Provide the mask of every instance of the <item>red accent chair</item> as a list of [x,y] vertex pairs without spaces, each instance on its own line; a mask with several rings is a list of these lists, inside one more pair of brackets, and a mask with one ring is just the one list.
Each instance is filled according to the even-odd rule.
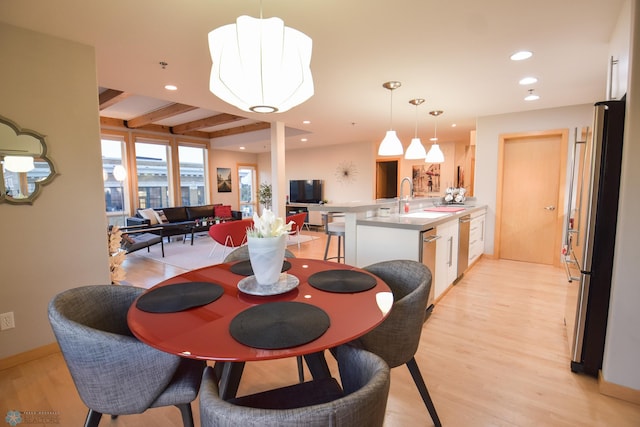
[[247,237],[247,228],[251,228],[253,225],[253,219],[243,219],[241,220],[224,222],[210,226],[208,232],[212,239],[217,243],[212,249],[209,256],[213,255],[218,247],[222,246],[224,251],[223,258],[225,257],[227,248],[235,248],[241,246],[246,243]]
[[304,212],[299,213],[287,216],[285,222],[287,223],[294,222],[291,229],[290,236],[296,236],[297,240],[298,249],[300,249],[300,232],[304,226],[306,219],[308,213]]

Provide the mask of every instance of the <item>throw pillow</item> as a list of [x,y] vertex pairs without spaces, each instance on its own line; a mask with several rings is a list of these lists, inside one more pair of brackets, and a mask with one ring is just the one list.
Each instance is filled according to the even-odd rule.
[[150,208],[146,209],[143,209],[138,211],[141,216],[145,219],[147,219],[150,221],[150,225],[153,225],[158,224],[158,220],[155,213],[154,209]]
[[215,206],[215,216],[223,219],[230,218],[232,217],[231,210],[231,206],[229,205],[224,205],[222,206]]
[[167,223],[169,222],[166,216],[165,215],[163,210],[157,210],[159,211],[153,210],[154,213],[157,220],[159,224]]

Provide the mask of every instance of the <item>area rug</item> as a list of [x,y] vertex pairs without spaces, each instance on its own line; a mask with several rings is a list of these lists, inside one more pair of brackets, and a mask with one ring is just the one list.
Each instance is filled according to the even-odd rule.
[[[195,235],[193,246],[189,240],[183,242],[174,238],[169,244],[165,242],[164,246],[165,256],[162,257],[160,245],[153,245],[148,253],[146,248],[130,254],[126,257],[145,257],[177,267],[188,270],[196,269],[223,262],[224,259],[233,249],[218,244],[206,234]],[[300,234],[300,243],[302,243],[318,239],[318,236],[311,236]],[[287,246],[297,245],[297,236],[291,236],[287,242]]]

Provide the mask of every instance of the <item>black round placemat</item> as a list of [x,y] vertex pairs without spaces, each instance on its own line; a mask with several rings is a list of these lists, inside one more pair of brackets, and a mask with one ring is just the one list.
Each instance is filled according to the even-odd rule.
[[183,311],[192,308],[208,304],[218,299],[224,292],[223,287],[215,283],[203,282],[187,282],[173,284],[156,288],[140,296],[136,303],[136,307],[141,310],[154,313],[167,313]]
[[315,288],[329,292],[342,293],[354,293],[366,291],[376,286],[377,282],[374,277],[362,272],[351,270],[328,270],[312,274],[308,279],[308,283]]
[[[249,260],[245,260],[234,264],[230,267],[231,272],[238,275],[249,276],[254,275],[254,273]],[[283,265],[281,272],[285,272],[291,268],[291,262],[284,260]]]
[[263,349],[280,349],[298,346],[312,341],[323,335],[330,325],[330,320],[325,311],[315,306],[305,303],[288,301],[284,302],[280,301],[258,305],[252,307],[238,314],[230,323],[229,330],[234,339],[243,344],[251,347]]

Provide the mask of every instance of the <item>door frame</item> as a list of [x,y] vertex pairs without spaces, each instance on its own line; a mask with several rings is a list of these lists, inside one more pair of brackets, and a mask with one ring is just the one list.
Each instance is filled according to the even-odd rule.
[[396,198],[399,193],[399,186],[400,182],[399,177],[400,175],[401,157],[387,157],[385,158],[376,158],[375,173],[374,195],[374,199],[377,199],[378,191],[378,174],[381,163],[395,163],[396,167],[396,180],[395,184],[396,190]]
[[496,197],[495,229],[494,238],[494,259],[501,259],[500,247],[501,233],[502,210],[504,171],[504,157],[505,145],[509,139],[514,139],[536,137],[551,137],[556,136],[560,138],[560,165],[558,187],[558,193],[556,213],[556,235],[554,239],[554,245],[558,251],[554,259],[553,266],[561,267],[561,251],[566,211],[565,206],[566,182],[568,151],[568,141],[569,129],[554,129],[554,130],[500,134],[498,148],[498,162],[497,166],[498,172],[497,180]]

